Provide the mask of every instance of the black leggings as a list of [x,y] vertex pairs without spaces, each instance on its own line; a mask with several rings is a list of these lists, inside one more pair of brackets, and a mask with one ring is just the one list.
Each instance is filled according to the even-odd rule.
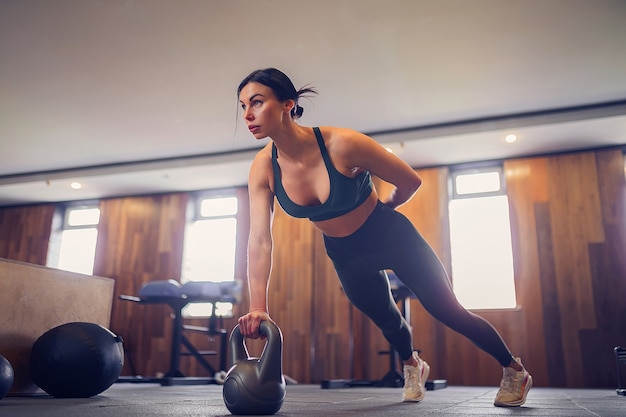
[[509,365],[513,357],[500,335],[488,321],[462,307],[457,300],[445,270],[433,250],[405,216],[379,201],[374,211],[362,226],[350,236],[337,238],[324,236],[326,250],[334,265],[346,296],[354,306],[370,318],[381,330],[384,336],[404,360],[410,359],[413,349],[411,330],[401,314],[391,294],[390,285],[385,270],[393,270],[401,282],[413,292],[426,310],[436,319],[469,339],[480,348],[491,355],[503,366]]

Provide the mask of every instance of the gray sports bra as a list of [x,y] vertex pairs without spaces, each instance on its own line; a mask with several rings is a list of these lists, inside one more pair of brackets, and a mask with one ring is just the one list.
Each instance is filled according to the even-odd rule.
[[335,169],[329,156],[322,136],[318,127],[313,128],[329,177],[330,183],[330,193],[328,199],[322,204],[310,206],[304,206],[294,203],[287,195],[282,185],[280,168],[277,161],[277,148],[272,144],[272,161],[274,177],[274,192],[280,205],[287,214],[299,218],[308,218],[312,221],[320,221],[335,218],[352,211],[364,202],[371,193],[373,187],[370,173],[366,170],[353,178],[344,175]]

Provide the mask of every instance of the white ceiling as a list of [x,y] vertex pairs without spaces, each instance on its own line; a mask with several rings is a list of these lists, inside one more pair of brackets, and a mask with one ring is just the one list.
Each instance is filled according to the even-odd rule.
[[[368,133],[416,167],[443,165],[613,145],[626,144],[626,0],[587,0],[227,0],[1,0],[0,5],[0,205],[86,199],[99,197],[211,188],[245,184],[249,162],[260,144],[248,133],[239,117],[236,90],[241,79],[254,69],[274,66],[288,73],[298,88],[311,83],[321,94],[300,104],[306,109],[301,124],[346,126]],[[520,140],[511,146],[502,142],[506,133],[516,133]],[[85,184],[79,191],[68,187],[75,179]]]

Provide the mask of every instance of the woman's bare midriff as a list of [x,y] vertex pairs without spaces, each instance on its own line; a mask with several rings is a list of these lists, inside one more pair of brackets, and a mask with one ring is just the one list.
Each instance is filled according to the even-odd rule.
[[314,222],[313,223],[321,232],[330,237],[342,237],[349,236],[361,227],[377,205],[378,197],[376,191],[372,189],[372,192],[368,198],[358,207],[350,212],[335,218],[327,220]]

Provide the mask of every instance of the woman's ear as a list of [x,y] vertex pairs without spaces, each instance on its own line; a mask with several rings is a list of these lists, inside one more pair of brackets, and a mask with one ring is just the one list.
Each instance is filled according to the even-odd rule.
[[296,104],[295,100],[291,99],[287,99],[283,104],[284,111],[289,114],[292,115],[296,108]]

